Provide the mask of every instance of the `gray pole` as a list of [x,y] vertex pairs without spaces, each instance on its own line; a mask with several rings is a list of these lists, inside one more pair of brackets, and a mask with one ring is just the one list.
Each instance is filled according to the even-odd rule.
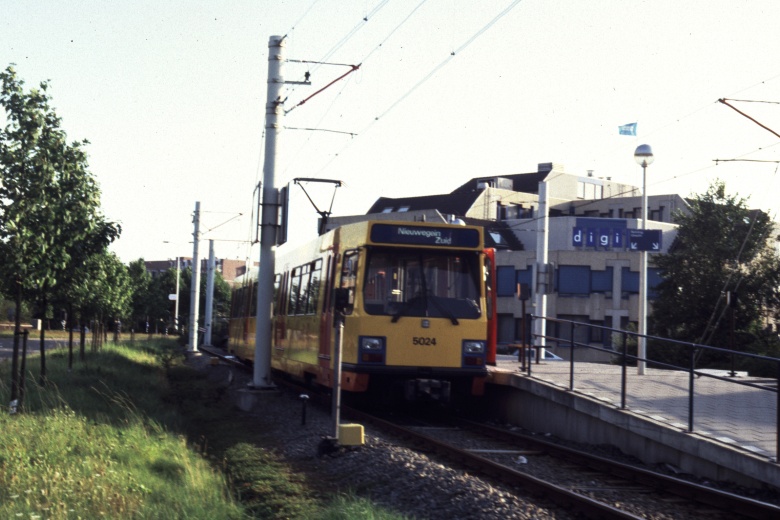
[[180,275],[180,257],[177,256],[176,261],[176,292],[174,324],[176,332],[179,333],[179,297]]
[[212,339],[213,305],[214,279],[215,269],[214,240],[209,240],[209,255],[207,277],[206,297],[205,308],[205,317],[204,322],[205,326],[204,345],[212,345]]
[[[638,352],[637,375],[645,375],[646,369],[646,360],[647,353],[646,349],[647,319],[647,251],[641,251],[640,256],[639,316],[638,318],[639,324]],[[647,230],[647,201],[646,178],[646,164],[642,163],[643,175],[642,200],[642,230]]]
[[537,352],[537,361],[543,359],[546,340],[544,336],[546,332],[547,302],[547,294],[552,288],[547,286],[550,279],[548,259],[549,225],[547,183],[543,181],[539,183],[538,197],[539,203],[537,220],[536,261],[536,268],[534,275],[536,279],[534,296],[535,304],[535,313],[537,318],[534,322],[534,345],[540,347]]
[[268,79],[266,110],[264,171],[262,197],[261,244],[258,279],[254,371],[252,386],[256,388],[273,388],[271,376],[271,312],[274,287],[275,252],[278,200],[278,191],[275,187],[276,139],[284,112],[281,93],[284,82],[282,72],[282,67],[284,60],[284,38],[280,36],[271,36],[269,40]]
[[[647,251],[643,250],[640,254],[640,271],[638,333],[638,359],[637,363],[638,375],[645,375],[647,353],[646,350],[647,343],[645,337],[647,333]],[[655,160],[650,145],[644,144],[638,146],[634,153],[635,161],[643,168],[642,203],[642,226],[643,234],[647,227],[648,201],[647,199],[646,176],[646,168]]]
[[342,372],[341,357],[343,345],[344,317],[340,308],[336,312],[338,313],[336,325],[334,344],[335,347],[333,365],[332,400],[332,409],[331,414],[333,422],[334,442],[338,443],[339,438],[340,420],[341,392],[341,378]]
[[200,202],[196,201],[194,217],[193,248],[192,271],[190,298],[189,337],[188,346],[189,352],[198,352],[197,341],[198,336],[199,304],[200,266],[198,254],[199,238],[199,224]]

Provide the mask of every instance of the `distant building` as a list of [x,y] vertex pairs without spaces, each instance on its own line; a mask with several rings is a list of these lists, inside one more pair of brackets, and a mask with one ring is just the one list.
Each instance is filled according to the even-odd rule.
[[[235,279],[246,272],[247,269],[245,260],[225,259],[215,259],[215,265],[216,271],[220,272],[223,278],[228,284],[232,285]],[[146,271],[150,273],[152,277],[156,277],[165,272],[171,269],[176,269],[178,260],[174,259],[162,260],[145,261]],[[180,269],[184,269],[188,267],[192,267],[192,257],[179,257],[179,265]],[[201,260],[201,273],[206,273],[208,266],[208,257]]]
[[[365,215],[330,218],[327,229],[358,220],[382,219],[442,222],[462,221],[484,227],[487,246],[497,248],[498,342],[504,345],[519,342],[523,336],[522,306],[516,295],[518,284],[528,287],[531,297],[526,306],[526,316],[537,313],[533,306],[537,242],[539,238],[539,184],[546,182],[548,197],[548,260],[551,265],[553,290],[547,293],[547,316],[624,330],[638,321],[640,255],[630,247],[630,230],[641,229],[642,193],[637,187],[587,175],[581,176],[564,173],[562,165],[542,162],[536,172],[474,178],[447,194],[398,198],[379,197]],[[678,232],[671,218],[676,211],[690,212],[687,202],[678,194],[648,196],[648,229],[658,230],[661,240],[658,251],[665,254]],[[577,342],[612,347],[612,338],[597,328],[583,328],[574,335]],[[648,300],[652,306],[653,289],[660,280],[658,270],[653,267],[653,255],[648,253]],[[597,352],[587,349],[581,355],[599,357]],[[530,338],[530,318],[526,323],[525,337]],[[567,330],[554,331],[558,337],[566,337]]]

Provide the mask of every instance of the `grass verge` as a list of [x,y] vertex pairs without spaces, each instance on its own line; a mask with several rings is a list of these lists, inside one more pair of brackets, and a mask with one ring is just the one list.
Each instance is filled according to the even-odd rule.
[[[36,358],[28,359],[25,397],[20,413],[10,415],[6,407],[0,414],[0,428],[4,438],[0,446],[0,518],[114,518],[217,519],[250,518],[325,520],[348,519],[401,519],[347,493],[333,498],[305,482],[307,477],[290,469],[273,451],[274,440],[249,423],[239,411],[225,404],[220,387],[211,383],[203,373],[185,365],[174,340],[156,340],[127,345],[107,344],[100,353],[89,353],[85,362],[77,362],[68,373],[66,351],[47,352],[47,386],[36,385]],[[0,363],[0,403],[10,403],[10,362]]]

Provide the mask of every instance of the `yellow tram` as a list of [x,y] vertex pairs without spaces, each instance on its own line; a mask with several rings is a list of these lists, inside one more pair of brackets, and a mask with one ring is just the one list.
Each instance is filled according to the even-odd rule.
[[[342,389],[360,393],[370,389],[385,392],[400,391],[409,399],[425,396],[448,401],[453,391],[467,395],[482,395],[488,364],[495,364],[495,335],[488,332],[495,327],[495,307],[488,282],[492,271],[492,251],[484,251],[482,228],[462,225],[385,221],[367,221],[343,225],[288,253],[277,253],[272,323],[271,369],[312,384],[332,386],[333,373],[335,289],[348,289],[349,297],[345,312],[342,357]],[[238,357],[249,360],[254,358],[257,270],[238,278],[232,301],[229,349]]]

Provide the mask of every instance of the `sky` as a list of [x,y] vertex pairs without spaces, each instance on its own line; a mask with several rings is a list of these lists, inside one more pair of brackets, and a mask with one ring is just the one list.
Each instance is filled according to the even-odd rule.
[[[720,179],[729,191],[778,218],[779,137],[717,100],[724,99],[771,130],[780,133],[780,2],[773,0],[579,0],[240,0],[202,1],[0,0],[0,67],[12,64],[29,89],[48,79],[50,97],[70,141],[88,139],[89,166],[102,189],[102,209],[107,219],[122,224],[122,237],[110,247],[124,262],[193,256],[193,217],[196,201],[201,204],[201,256],[208,255],[208,239],[214,240],[216,257],[258,261],[260,248],[254,244],[255,187],[263,179],[265,107],[270,36],[285,36],[284,80],[301,83],[308,71],[312,85],[288,84],[276,159],[275,185],[280,187],[299,177],[341,180],[341,188],[324,182],[302,184],[318,209],[338,215],[364,214],[378,197],[401,197],[447,193],[474,177],[534,172],[539,163],[561,163],[567,173],[599,176],[641,187],[642,171],[632,157],[638,144],[651,144],[656,160],[647,169],[648,194],[699,195]],[[292,185],[290,243],[316,237],[317,213],[300,186]],[[637,122],[637,137],[619,135],[618,126]],[[355,64],[360,68],[334,83]]]

